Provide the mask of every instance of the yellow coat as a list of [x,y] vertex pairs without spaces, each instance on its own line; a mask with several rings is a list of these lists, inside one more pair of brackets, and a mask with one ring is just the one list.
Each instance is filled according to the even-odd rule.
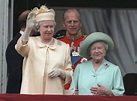
[[[36,36],[38,37],[29,37],[29,40],[27,44],[26,45],[22,45],[21,40],[22,37],[19,39],[15,47],[18,52],[24,57],[23,64],[23,71],[22,76],[23,74],[21,89],[21,94],[61,94],[62,96],[63,92],[64,84],[65,84],[71,81],[72,73],[73,72],[71,66],[72,66],[71,62],[70,53],[70,49],[69,45],[56,39],[54,39],[54,45],[51,45],[47,46],[41,42],[40,36]],[[56,77],[51,79],[46,75],[53,69],[61,69],[65,71],[66,73],[66,78],[67,79],[63,80],[59,77]]]

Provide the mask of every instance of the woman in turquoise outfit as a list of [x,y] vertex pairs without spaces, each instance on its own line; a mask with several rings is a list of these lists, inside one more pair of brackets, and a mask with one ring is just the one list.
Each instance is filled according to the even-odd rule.
[[[82,63],[78,65],[77,66],[74,72],[74,81],[75,89],[77,89],[79,93],[79,95],[101,95],[112,96],[110,95],[118,96],[122,96],[124,92],[124,88],[122,76],[119,67],[110,62],[105,59],[105,55],[109,52],[114,48],[114,44],[112,40],[107,34],[100,32],[94,32],[87,36],[87,37],[83,42],[80,47],[80,55],[86,58],[91,58],[90,60]],[[73,84],[72,84],[70,88],[72,88]]]

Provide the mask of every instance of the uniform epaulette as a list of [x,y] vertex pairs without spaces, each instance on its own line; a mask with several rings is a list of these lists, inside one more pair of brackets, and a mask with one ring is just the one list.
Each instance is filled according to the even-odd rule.
[[57,36],[54,38],[60,39],[66,36],[67,35],[63,35],[61,36]]
[[53,37],[59,39],[64,38],[62,37],[66,36],[66,30],[59,30],[58,33],[57,31]]

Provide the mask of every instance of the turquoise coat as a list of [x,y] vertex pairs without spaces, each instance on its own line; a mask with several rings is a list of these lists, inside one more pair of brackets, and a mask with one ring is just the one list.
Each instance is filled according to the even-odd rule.
[[[93,95],[90,89],[92,88],[90,87],[97,87],[97,84],[100,84],[108,89],[112,91],[112,92],[115,96],[119,96],[123,95],[124,91],[123,79],[121,73],[121,72],[118,66],[115,65],[104,59],[104,60],[101,66],[99,67],[97,71],[95,71],[92,63],[92,60],[90,60],[86,62],[84,62],[78,65],[77,66],[74,72],[74,82],[75,88],[79,90],[79,95]],[[70,89],[73,88],[73,84],[72,82]]]

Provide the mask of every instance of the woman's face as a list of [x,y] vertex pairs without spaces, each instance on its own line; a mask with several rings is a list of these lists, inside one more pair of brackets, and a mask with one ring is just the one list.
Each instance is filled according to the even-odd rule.
[[46,21],[42,22],[42,23],[39,28],[38,30],[39,30],[41,37],[43,40],[47,40],[51,39],[54,33],[55,23],[54,21]]
[[93,44],[92,43],[90,50],[91,56],[94,62],[95,61],[102,61],[106,54],[106,47],[104,42],[97,42]]

